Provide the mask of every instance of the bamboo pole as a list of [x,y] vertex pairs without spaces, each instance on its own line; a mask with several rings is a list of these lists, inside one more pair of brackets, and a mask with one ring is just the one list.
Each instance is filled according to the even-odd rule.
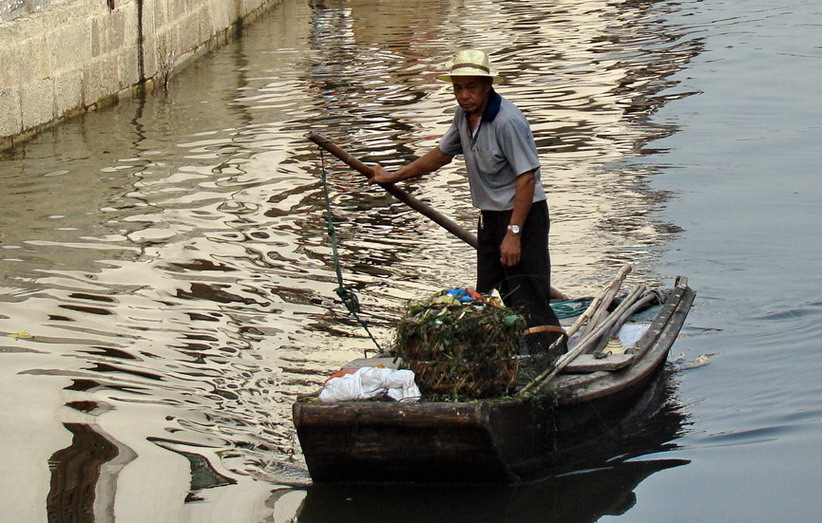
[[610,330],[609,334],[613,336],[625,322],[639,310],[656,300],[658,298],[652,293],[647,292],[647,287],[643,292],[642,296],[632,304],[629,308],[625,310],[619,318],[617,318]]
[[[607,310],[607,308],[610,304],[627,276],[631,272],[632,268],[629,264],[625,264],[620,270],[612,281],[604,287],[601,293],[597,295],[583,314],[579,316],[573,325],[566,331],[569,339],[588,321],[601,309]],[[604,304],[608,296],[612,297]]]
[[608,309],[619,291],[627,275],[631,272],[632,268],[629,264],[625,264],[620,270],[614,280],[613,280],[603,298],[602,302],[597,310],[592,316],[588,324],[588,330],[589,330],[599,324],[608,314]]
[[634,303],[639,300],[646,289],[645,285],[637,285],[611,314],[598,324],[589,328],[577,342],[574,348],[577,354],[585,352],[599,339],[606,334],[610,334],[613,329],[618,328],[617,323],[626,321],[628,317],[623,314],[630,309]]
[[[602,308],[606,309],[618,291],[628,274],[632,269],[630,265],[626,264],[620,270],[616,276],[592,302],[586,310],[575,322],[567,332],[568,339],[581,328],[583,324]],[[573,349],[559,358],[553,367],[548,368],[516,393],[516,397],[523,396],[531,392],[537,392],[543,388],[563,369],[584,350],[586,347],[577,343]]]

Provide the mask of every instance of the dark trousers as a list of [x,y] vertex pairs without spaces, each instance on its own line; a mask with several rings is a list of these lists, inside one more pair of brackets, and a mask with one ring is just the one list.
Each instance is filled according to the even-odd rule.
[[521,262],[514,267],[504,267],[500,261],[500,246],[506,233],[512,211],[482,211],[478,231],[477,268],[477,292],[488,293],[494,288],[498,289],[507,305],[524,315],[529,327],[543,325],[559,325],[559,320],[550,306],[550,276],[551,268],[549,252],[549,234],[550,222],[547,201],[541,201],[533,204],[521,231]]

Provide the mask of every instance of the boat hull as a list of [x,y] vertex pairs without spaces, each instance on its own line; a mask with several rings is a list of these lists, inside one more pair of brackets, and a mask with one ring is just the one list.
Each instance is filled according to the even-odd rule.
[[538,397],[494,399],[465,402],[436,402],[402,403],[363,401],[324,404],[306,398],[293,404],[293,418],[310,474],[315,482],[357,481],[364,482],[512,482],[531,479],[551,468],[560,465],[605,434],[604,425],[637,410],[638,398],[646,392],[664,365],[670,348],[678,334],[695,295],[685,281],[681,279],[639,343],[639,351],[632,364],[615,372],[600,371],[578,375],[559,375],[552,383],[550,391]]

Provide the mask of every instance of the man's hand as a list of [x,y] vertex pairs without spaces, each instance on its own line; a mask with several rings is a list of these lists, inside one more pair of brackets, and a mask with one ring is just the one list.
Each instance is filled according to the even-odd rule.
[[[536,179],[534,171],[529,171],[521,174],[517,177],[513,208],[509,224],[517,224],[521,227],[525,222],[531,208],[536,183]],[[520,234],[515,234],[510,230],[508,230],[500,246],[500,261],[503,267],[512,267],[518,264],[521,259],[521,238]]]
[[500,262],[505,267],[511,267],[516,265],[520,262],[521,254],[521,236],[508,231],[505,236],[500,247]]
[[384,184],[393,183],[399,179],[394,173],[390,173],[386,171],[383,167],[377,164],[373,164],[375,165],[371,165],[372,169],[372,174],[368,178],[368,182],[371,184]]
[[382,184],[395,183],[410,178],[427,174],[437,170],[450,162],[453,157],[445,154],[437,146],[423,156],[404,166],[393,172],[388,172],[378,164],[371,165],[373,170],[372,174],[368,179],[369,183],[376,184]]

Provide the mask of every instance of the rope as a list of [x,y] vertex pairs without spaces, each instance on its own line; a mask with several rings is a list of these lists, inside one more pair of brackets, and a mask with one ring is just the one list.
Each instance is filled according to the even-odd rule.
[[379,344],[369,329],[367,322],[361,319],[359,315],[361,310],[359,301],[355,293],[345,287],[338,252],[337,242],[334,224],[333,214],[331,209],[324,155],[321,148],[321,159],[322,171],[321,175],[326,212],[326,216],[327,230],[332,250],[333,261],[337,279],[338,287],[334,290],[347,309],[354,317],[359,324],[363,327],[379,352],[383,352]]
[[580,298],[575,300],[571,300],[549,303],[558,318],[561,319],[569,318],[578,316],[583,313],[591,302],[593,298]]

